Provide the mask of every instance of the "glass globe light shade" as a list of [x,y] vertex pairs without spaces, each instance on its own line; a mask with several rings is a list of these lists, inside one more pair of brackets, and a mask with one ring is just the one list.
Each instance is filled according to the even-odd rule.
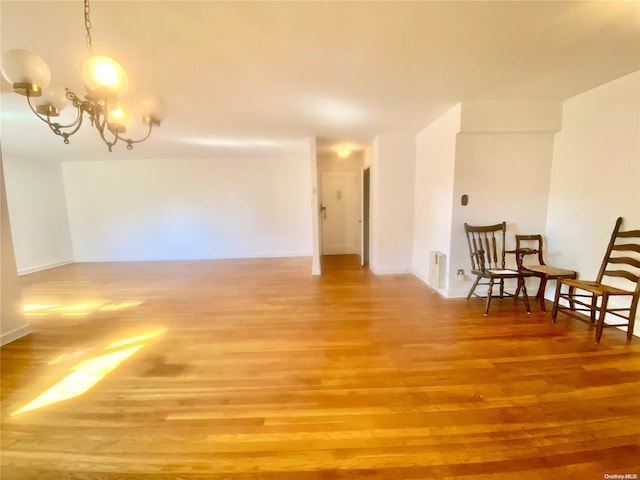
[[162,98],[154,94],[147,93],[140,97],[136,104],[136,110],[138,114],[142,119],[143,123],[147,124],[152,123],[159,125],[167,116],[167,104]]
[[118,98],[122,97],[128,89],[128,77],[123,67],[116,61],[106,56],[100,55],[96,55],[88,58],[83,65],[82,73],[86,88],[89,93],[101,96],[114,96]]
[[64,109],[67,103],[66,90],[57,84],[52,83],[46,88],[42,90],[42,95],[34,100],[33,103],[39,113],[52,116],[57,116],[60,111]]
[[50,82],[51,76],[50,71],[46,63],[37,55],[27,50],[19,49],[10,49],[3,54],[2,61],[2,73],[5,78],[13,87],[15,92],[24,95],[39,96],[40,90],[46,88]]
[[120,102],[115,110],[109,110],[107,121],[109,129],[118,133],[124,133],[132,124],[134,120],[134,115],[132,109],[127,105],[121,102]]

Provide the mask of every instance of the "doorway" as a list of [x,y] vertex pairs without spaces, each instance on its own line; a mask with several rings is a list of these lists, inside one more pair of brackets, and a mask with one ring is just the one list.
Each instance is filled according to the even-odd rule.
[[360,175],[356,172],[324,171],[321,177],[321,210],[322,236],[321,255],[332,255],[361,254],[361,182]]

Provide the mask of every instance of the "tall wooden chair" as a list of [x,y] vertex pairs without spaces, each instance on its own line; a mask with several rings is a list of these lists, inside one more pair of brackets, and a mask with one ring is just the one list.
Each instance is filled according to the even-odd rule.
[[[488,315],[493,293],[493,287],[495,283],[499,283],[499,298],[512,297],[517,300],[517,294],[505,292],[505,287],[504,283],[506,279],[516,279],[518,283],[517,292],[522,291],[527,313],[531,313],[526,288],[523,279],[528,275],[518,270],[506,268],[506,258],[505,243],[506,221],[499,224],[486,226],[471,226],[466,223],[464,225],[468,243],[472,268],[471,272],[476,278],[466,298],[470,299],[472,295],[482,298],[486,298],[486,303],[484,315]],[[480,285],[489,285],[486,297],[475,293],[476,288]]]
[[[560,268],[546,263],[543,254],[543,240],[542,235],[537,234],[533,235],[515,235],[518,268],[524,272],[540,279],[539,287],[536,296],[540,305],[541,311],[546,312],[545,298],[544,296],[546,285],[549,280],[569,279],[577,279],[577,271]],[[533,255],[534,259],[528,260],[526,257]],[[520,292],[516,291],[516,295]]]
[[[559,311],[579,320],[596,326],[595,341],[599,343],[605,327],[627,326],[627,341],[631,341],[640,294],[640,230],[620,231],[623,219],[618,217],[614,229],[596,280],[592,281],[584,281],[573,279],[562,279],[558,282],[552,316],[554,324]],[[623,323],[605,323],[605,320],[614,320],[613,317],[624,319]],[[569,306],[560,304],[561,299],[569,302]],[[570,287],[568,292],[562,292],[562,286]],[[586,317],[578,312],[588,312],[590,316]]]

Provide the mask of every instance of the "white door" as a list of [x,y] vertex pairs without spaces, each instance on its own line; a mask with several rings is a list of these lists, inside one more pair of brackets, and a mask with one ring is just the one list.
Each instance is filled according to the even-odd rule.
[[322,229],[322,255],[343,254],[358,254],[360,249],[360,175],[356,172],[322,172],[322,203],[321,207]]

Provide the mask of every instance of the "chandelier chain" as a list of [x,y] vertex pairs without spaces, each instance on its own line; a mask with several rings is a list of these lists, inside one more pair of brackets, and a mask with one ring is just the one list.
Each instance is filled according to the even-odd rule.
[[89,0],[84,0],[84,15],[86,34],[86,45],[87,49],[90,54],[92,53],[92,43],[91,30],[92,26],[90,18],[90,11]]

